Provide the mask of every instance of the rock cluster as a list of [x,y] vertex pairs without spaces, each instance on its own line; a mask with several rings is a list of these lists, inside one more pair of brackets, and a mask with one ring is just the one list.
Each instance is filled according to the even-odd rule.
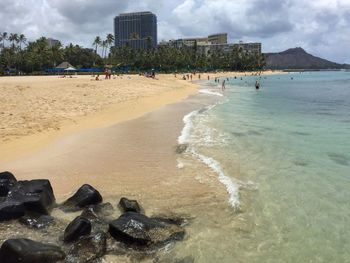
[[182,224],[183,220],[177,218],[155,217],[145,216],[144,211],[136,200],[130,200],[124,197],[120,199],[118,204],[121,214],[116,220],[112,215],[116,212],[110,203],[104,203],[101,195],[96,189],[89,185],[82,185],[74,195],[61,204],[56,204],[54,193],[49,180],[17,181],[14,175],[9,172],[2,172],[0,176],[0,224],[5,221],[16,220],[22,225],[35,231],[48,231],[58,220],[50,215],[53,208],[59,209],[67,213],[81,211],[81,215],[77,217],[71,222],[60,228],[61,236],[52,240],[52,244],[46,242],[42,243],[29,239],[24,235],[19,238],[6,240],[0,247],[0,263],[9,263],[60,262],[73,263],[94,262],[108,253],[115,254],[135,252],[148,254],[154,252],[172,242],[183,239],[185,232]]

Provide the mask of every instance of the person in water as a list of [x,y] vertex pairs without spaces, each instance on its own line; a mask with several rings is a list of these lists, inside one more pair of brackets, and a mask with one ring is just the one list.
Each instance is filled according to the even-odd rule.
[[222,83],[222,91],[224,91],[226,89],[225,84],[226,81],[224,80]]
[[256,80],[255,87],[257,90],[260,88],[260,83],[257,81]]

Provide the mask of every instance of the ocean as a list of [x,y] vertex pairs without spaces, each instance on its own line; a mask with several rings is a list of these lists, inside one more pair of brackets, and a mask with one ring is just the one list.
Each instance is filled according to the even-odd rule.
[[[189,165],[190,158],[205,165],[217,175],[217,179],[227,190],[227,204],[232,211],[231,218],[226,220],[229,226],[222,225],[208,234],[202,233],[196,245],[181,248],[194,257],[197,262],[278,262],[350,262],[350,104],[350,72],[305,72],[257,77],[252,76],[221,78],[219,84],[212,81],[203,84],[202,95],[218,97],[219,102],[188,114],[184,119],[185,126],[178,142],[188,146],[183,158],[179,158],[179,169]],[[261,90],[255,90],[254,84],[257,79],[261,82]],[[221,93],[221,82],[226,78],[226,90]],[[217,236],[215,245],[212,240],[205,242],[209,235]]]

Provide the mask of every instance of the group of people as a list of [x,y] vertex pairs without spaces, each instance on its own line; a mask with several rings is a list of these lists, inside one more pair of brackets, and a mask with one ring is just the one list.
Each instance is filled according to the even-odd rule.
[[[226,83],[230,81],[230,79],[228,78],[226,78],[221,82],[221,80],[219,77],[215,77],[214,82],[220,84],[220,81],[221,83],[221,90],[224,91],[226,90]],[[192,81],[195,74],[197,73],[192,73],[194,74],[184,74],[182,75],[182,79],[185,80]],[[255,83],[255,87],[257,90],[260,89],[260,82],[257,80]],[[259,73],[253,74],[252,72],[252,75],[260,76],[260,74]],[[198,79],[201,79],[201,75],[199,73],[198,75]],[[210,79],[210,75],[207,76],[208,82]],[[174,74],[175,78],[177,78],[177,74],[176,73]],[[234,79],[237,79],[237,76],[234,76]],[[240,80],[243,80],[243,77],[240,77]],[[245,75],[246,77],[246,74]]]
[[[193,74],[184,74],[182,77],[183,80],[188,80],[192,81],[194,76],[196,75],[195,71]],[[201,74],[198,74],[198,79],[200,80],[201,78]],[[175,77],[176,79],[177,75],[175,72]],[[208,79],[209,81],[209,77],[208,75]]]
[[156,75],[155,76],[155,71],[153,70],[150,72],[148,72],[144,73],[144,76],[148,78],[152,78],[155,79]]
[[106,68],[104,72],[105,76],[105,79],[111,79],[112,72],[111,69]]

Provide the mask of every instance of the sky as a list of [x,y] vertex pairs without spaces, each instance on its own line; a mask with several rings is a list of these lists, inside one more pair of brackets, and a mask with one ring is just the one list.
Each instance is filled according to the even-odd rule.
[[200,36],[223,32],[228,33],[229,41],[234,43],[241,40],[245,42],[261,42],[263,46],[263,52],[279,52],[289,48],[302,47],[309,53],[340,63],[350,63],[350,0],[144,0],[140,1],[134,0],[0,0],[0,32],[24,34],[31,41],[43,36],[58,39],[65,45],[72,43],[81,45],[85,47],[92,47],[92,42],[96,36],[104,37],[109,33],[114,33],[113,20],[116,15],[126,12],[150,11],[156,14],[158,18],[158,41],[187,37]]

